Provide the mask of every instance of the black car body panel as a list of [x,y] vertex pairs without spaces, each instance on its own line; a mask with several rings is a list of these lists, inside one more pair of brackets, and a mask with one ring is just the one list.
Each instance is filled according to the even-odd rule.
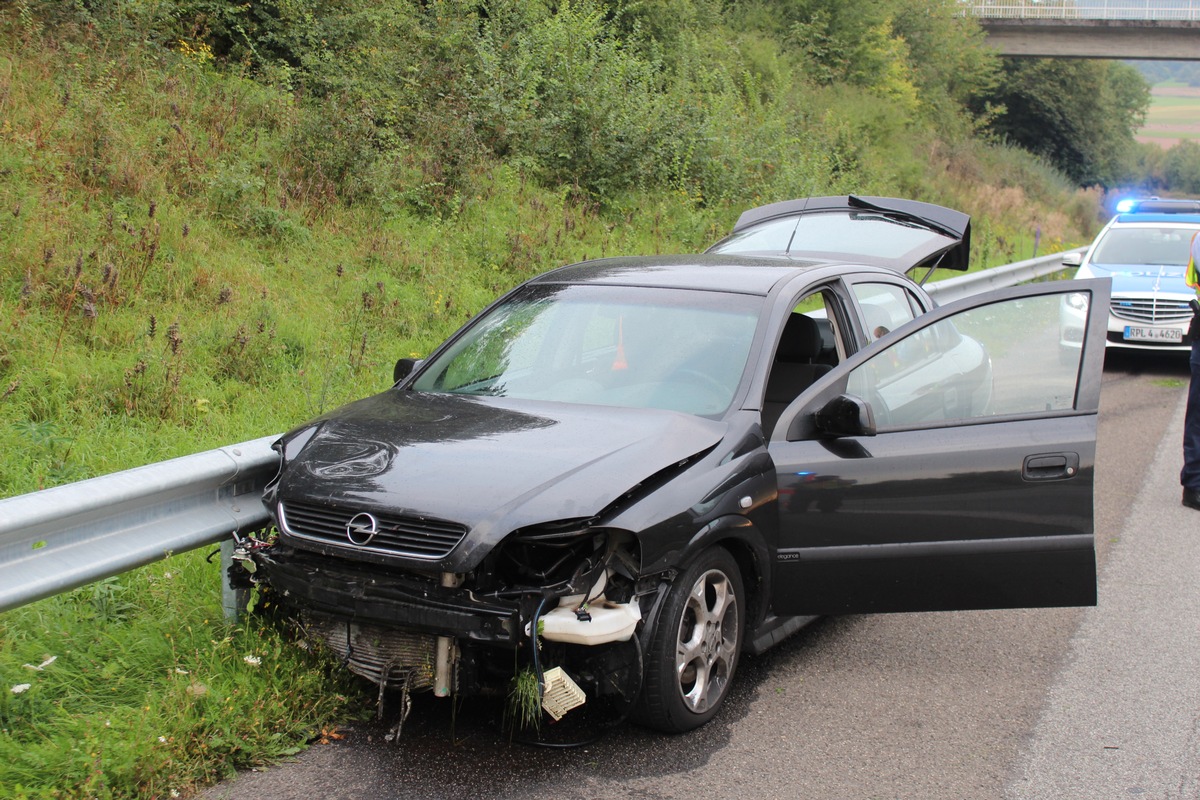
[[[520,403],[504,398],[419,393],[393,389],[348,405],[287,436],[307,439],[267,497],[298,498],[328,507],[338,520],[308,535],[299,525],[284,524],[280,527],[290,544],[352,558],[387,563],[414,562],[415,567],[467,573],[508,533],[527,526],[574,519],[591,520],[646,479],[719,443],[727,429],[723,423],[659,409],[622,409],[554,403]],[[361,512],[449,524],[471,533],[458,544],[430,553],[353,542],[344,529]]]
[[[781,542],[776,558],[777,613],[822,614],[1095,604],[1090,483],[1094,460],[1094,416],[879,434],[863,445],[868,454],[848,455],[814,441],[775,443],[771,451],[780,472]],[[1071,453],[1077,466],[1072,481],[1029,480],[1024,467],[1030,459]]]
[[[1083,360],[1074,371],[1062,371],[1053,358],[1056,330],[1050,319],[1068,291],[1068,283],[1033,285],[990,293],[986,303],[972,297],[929,313],[858,354],[799,398],[786,412],[769,448],[779,476],[780,545],[776,557],[776,613],[816,614],[1085,605],[1096,602],[1092,504],[1096,426],[1104,343],[1095,302],[1107,303],[1108,283],[1087,281],[1093,308]],[[887,421],[870,437],[814,437],[811,420],[814,411],[847,390],[855,374],[924,330],[963,316],[976,306],[997,317],[1002,307],[1027,308],[1041,302],[1045,310],[1038,348],[1016,341],[1008,354],[991,352],[992,394],[985,407],[961,411],[942,398],[943,418]],[[933,379],[922,384],[922,399],[962,393]],[[1062,380],[1045,394],[1027,391],[1040,372]],[[876,396],[876,411],[887,405],[886,397]],[[931,364],[915,358],[919,371]]]
[[[850,259],[767,258],[736,254],[607,259],[551,270],[498,299],[421,363],[406,364],[393,388],[324,415],[280,439],[281,471],[263,495],[280,532],[277,540],[242,547],[254,581],[305,614],[355,670],[381,683],[432,688],[437,694],[472,693],[528,652],[535,670],[551,660],[586,685],[586,694],[617,693],[654,727],[678,731],[704,724],[722,700],[740,649],[759,651],[819,614],[1076,605],[1095,603],[1092,485],[1108,284],[1102,280],[1036,284],[938,306],[904,274],[907,258],[926,265],[963,258],[970,227],[964,214],[908,201],[854,197],[799,200],[749,212],[739,230],[815,212],[883,226],[905,252]],[[1082,347],[1064,362],[1058,348],[1060,308],[1069,300],[1082,313]]]

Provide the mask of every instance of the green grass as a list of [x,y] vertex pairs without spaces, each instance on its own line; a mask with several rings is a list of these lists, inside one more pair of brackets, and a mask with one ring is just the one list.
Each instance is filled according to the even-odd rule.
[[365,703],[356,686],[307,645],[288,639],[274,628],[254,621],[234,628],[222,623],[217,575],[199,552],[9,612],[0,621],[0,782],[9,798],[168,796],[295,752],[332,720],[344,719]]

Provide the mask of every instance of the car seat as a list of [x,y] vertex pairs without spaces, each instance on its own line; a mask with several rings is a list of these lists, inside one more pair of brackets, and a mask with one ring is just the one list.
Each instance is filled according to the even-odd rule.
[[801,314],[792,314],[785,326],[767,382],[762,413],[762,424],[764,432],[768,437],[785,408],[802,392],[823,375],[830,371],[830,365],[815,362],[822,349],[822,337],[817,321]]

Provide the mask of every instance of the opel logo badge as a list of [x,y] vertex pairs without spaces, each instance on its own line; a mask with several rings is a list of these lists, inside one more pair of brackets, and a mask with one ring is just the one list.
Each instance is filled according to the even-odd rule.
[[363,512],[356,515],[346,525],[346,532],[348,540],[353,544],[360,546],[366,546],[372,541],[378,531],[378,522],[371,514]]

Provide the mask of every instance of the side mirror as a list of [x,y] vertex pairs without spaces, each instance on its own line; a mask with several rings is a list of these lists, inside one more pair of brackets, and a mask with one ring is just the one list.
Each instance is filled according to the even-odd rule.
[[830,400],[814,415],[814,426],[822,433],[836,437],[845,436],[876,436],[876,425],[872,409],[866,401],[854,395],[842,394]]
[[423,361],[419,359],[407,358],[401,358],[396,362],[393,375],[395,384],[410,376]]
[[1062,266],[1075,267],[1080,266],[1082,261],[1082,254],[1077,252],[1063,254],[1062,261]]

